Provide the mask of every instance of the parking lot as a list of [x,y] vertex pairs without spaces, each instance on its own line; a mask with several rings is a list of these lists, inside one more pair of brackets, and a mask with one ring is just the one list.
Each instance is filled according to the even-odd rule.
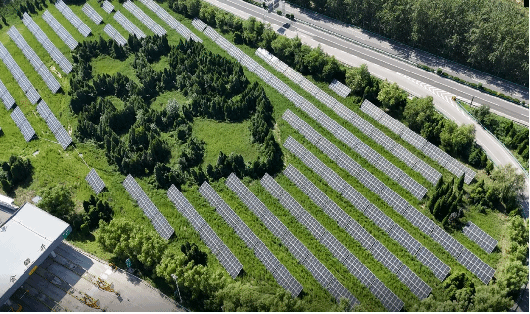
[[[63,242],[54,250],[55,256],[50,255],[12,296],[11,301],[22,306],[22,311],[36,312],[63,311],[87,312],[104,311],[151,312],[163,312],[184,311],[178,304],[145,282],[120,269],[114,270],[107,264],[80,251]],[[5,306],[0,310],[5,311],[11,310]],[[16,311],[18,305],[12,305]]]

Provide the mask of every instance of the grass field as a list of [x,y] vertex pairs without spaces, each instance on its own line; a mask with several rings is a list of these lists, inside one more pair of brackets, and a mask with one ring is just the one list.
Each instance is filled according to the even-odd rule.
[[[32,181],[15,191],[13,195],[19,205],[29,200],[44,188],[59,184],[66,184],[73,194],[78,211],[92,192],[84,179],[90,167],[94,167],[109,189],[103,195],[111,204],[117,217],[124,217],[135,222],[150,225],[149,221],[129,196],[121,184],[125,176],[119,173],[116,167],[108,163],[102,150],[92,143],[79,143],[65,151],[56,143],[54,137],[2,62],[0,62],[0,77],[38,134],[39,139],[26,143],[5,108],[0,116],[0,124],[5,134],[0,140],[0,160],[5,160],[12,154],[28,157],[36,169]],[[290,134],[372,202],[455,271],[469,272],[435,242],[395,212],[375,194],[364,187],[288,125],[281,117],[286,109],[290,109],[310,124],[319,132],[428,216],[433,217],[422,208],[423,204],[377,169],[369,164],[265,83],[260,82],[274,107],[275,133],[282,144]],[[320,286],[307,270],[296,262],[287,250],[224,184],[223,180],[210,184],[278,258],[304,287],[305,298],[310,298],[315,311],[326,311],[333,302],[326,290]],[[269,194],[256,181],[252,182],[248,178],[243,181],[267,206],[370,311],[385,310],[378,300],[300,224]],[[406,286],[378,262],[285,177],[280,174],[276,178],[280,184],[395,293],[405,302],[405,310],[419,301]],[[291,163],[365,228],[433,289],[433,294],[442,294],[442,284],[432,273],[337,193],[299,160],[283,148],[285,165]],[[207,143],[204,165],[216,162],[219,151],[240,153],[247,161],[256,159],[259,150],[251,142],[248,121],[240,123],[224,123],[203,119],[194,119],[193,134]],[[238,280],[264,282],[278,286],[272,276],[199,193],[197,187],[183,187],[183,193],[243,264],[246,274]],[[222,267],[206,247],[192,227],[167,198],[166,191],[154,188],[152,176],[137,180],[175,230],[175,235],[169,245],[177,247],[187,241],[193,242],[209,254],[209,266],[216,268]],[[4,27],[0,32],[0,41],[5,45],[57,117],[69,132],[77,126],[77,119],[69,109],[69,97],[64,93],[52,95],[39,76],[6,33],[8,28]],[[242,50],[315,105],[420,183],[432,190],[432,185],[309,94],[254,55],[255,49],[239,45]],[[122,62],[103,56],[92,60],[94,76],[99,73],[121,73],[138,81],[131,66],[132,55]],[[498,219],[496,212],[485,215],[473,213],[470,217],[478,226],[500,241],[505,220]],[[48,67],[57,65],[15,15],[8,21],[18,29]],[[501,253],[487,254],[459,231],[452,235],[489,265],[496,267]],[[445,179],[453,177],[450,173],[384,127],[374,124],[389,136],[442,173]],[[98,246],[93,237],[81,240],[72,234],[70,240],[77,246],[107,260],[113,257]],[[42,11],[32,16],[59,49],[71,60],[70,50],[41,18]],[[73,10],[94,32],[87,40],[109,37],[103,32],[103,25],[95,25],[81,10],[81,6],[72,6]],[[179,91],[168,91],[158,96],[152,103],[152,108],[163,109],[168,100],[175,98],[180,104],[188,101]],[[230,57],[191,25],[191,21],[168,10],[175,17],[204,40],[204,45],[213,52]],[[183,38],[137,0],[136,5],[167,30],[170,44],[175,44]],[[79,33],[52,5],[48,4],[48,9],[78,41],[85,40]],[[124,37],[128,35],[124,29],[100,8],[96,0],[88,0],[104,19],[104,23],[111,23]],[[149,36],[152,32],[114,0],[114,6]],[[367,120],[374,122],[359,110],[359,104],[349,98],[339,100]],[[60,83],[65,91],[69,91],[68,76],[61,73]],[[168,65],[164,57],[152,67],[159,71]],[[251,82],[260,81],[258,77],[245,69],[245,73]],[[173,293],[158,280],[153,283],[167,293]],[[333,96],[326,83],[312,81]],[[113,96],[112,100],[118,109],[123,107],[123,102]],[[232,34],[224,34],[231,41]],[[472,275],[477,285],[478,279]]]

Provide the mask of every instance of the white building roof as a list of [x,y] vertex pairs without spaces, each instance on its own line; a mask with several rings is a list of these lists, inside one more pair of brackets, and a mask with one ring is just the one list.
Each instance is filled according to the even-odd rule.
[[11,198],[4,195],[0,194],[0,202],[7,203],[5,204],[13,205],[14,199]]
[[[28,270],[31,270],[34,266],[34,262],[40,257],[47,248],[69,228],[69,224],[53,216],[33,205],[29,203],[25,203],[15,215],[0,228],[0,297]],[[24,264],[29,258],[29,263]]]

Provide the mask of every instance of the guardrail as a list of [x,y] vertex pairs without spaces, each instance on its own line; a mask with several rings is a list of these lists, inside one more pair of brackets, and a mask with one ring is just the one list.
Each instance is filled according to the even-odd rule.
[[526,170],[525,168],[513,154],[495,135],[477,120],[465,107],[460,104],[460,102],[466,102],[462,100],[455,97],[455,101],[460,108],[462,109],[477,123],[493,137],[498,143],[502,145],[505,149],[513,158],[518,164],[528,180],[529,174]]

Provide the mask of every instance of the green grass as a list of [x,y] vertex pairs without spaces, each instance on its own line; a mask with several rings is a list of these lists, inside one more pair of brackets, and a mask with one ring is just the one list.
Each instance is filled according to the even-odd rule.
[[205,141],[206,145],[206,150],[203,165],[216,164],[218,156],[221,151],[228,156],[231,152],[242,155],[245,161],[257,160],[258,154],[258,145],[251,143],[251,135],[249,129],[249,120],[239,123],[234,123],[218,122],[214,120],[195,118],[193,128],[193,133],[197,138]]
[[[6,110],[0,117],[0,125],[6,134],[0,138],[0,160],[5,160],[12,154],[30,158],[35,169],[33,180],[14,192],[15,202],[20,205],[29,200],[44,188],[59,184],[69,185],[78,211],[81,205],[93,192],[83,179],[90,169],[85,165],[78,152],[90,167],[94,167],[109,189],[101,195],[111,203],[116,217],[124,217],[139,224],[152,225],[129,196],[121,184],[125,176],[119,173],[115,165],[109,165],[102,149],[91,143],[77,143],[66,151],[53,142],[54,137],[2,62],[0,63],[1,78],[41,139],[26,143]],[[245,69],[245,73],[251,82],[260,82],[273,106],[276,123],[275,134],[281,144],[290,134],[350,184],[430,250],[455,271],[465,269],[436,243],[396,213],[377,196],[358,182],[294,130],[281,117],[287,108],[293,111],[355,160],[423,212],[422,203],[361,158],[256,76]],[[325,289],[321,287],[306,269],[300,265],[288,251],[222,182],[211,183],[221,196],[279,259],[303,286],[306,294],[303,298],[312,301],[314,311],[326,311],[333,302]],[[267,206],[370,311],[384,311],[379,301],[355,278],[284,208],[256,182],[244,182]],[[397,295],[406,303],[406,310],[419,301],[392,273],[378,262],[285,177],[278,174],[277,181]],[[283,147],[285,165],[292,163],[317,186],[433,288],[433,294],[442,294],[442,285],[432,273],[356,209]],[[215,163],[220,150],[226,153],[234,152],[243,155],[246,161],[255,160],[258,155],[257,147],[251,144],[248,122],[238,123],[224,123],[203,119],[195,119],[193,134],[207,143],[204,164]],[[244,265],[245,275],[238,280],[263,282],[278,286],[270,274],[253,254],[198,192],[196,187],[184,187],[183,193]],[[194,242],[207,253],[210,267],[218,269],[222,267],[187,221],[167,198],[166,191],[154,188],[152,176],[137,180],[142,187],[175,229],[175,236],[168,243],[178,249],[186,241]],[[69,109],[69,96],[62,94],[52,95],[39,76],[7,35],[5,26],[0,32],[0,40],[10,52],[66,129],[74,131],[78,120]],[[420,183],[432,190],[432,185],[420,176],[299,87],[254,55],[255,49],[239,45],[242,50],[315,105]],[[359,104],[350,99],[337,99],[343,103],[439,171],[447,178],[453,177],[450,173],[384,127],[376,123],[359,110]],[[92,61],[94,75],[101,73],[121,73],[137,80],[130,65],[133,56],[122,62],[106,57],[98,57]],[[499,231],[505,223],[494,214],[467,213],[469,218],[497,240],[504,235]],[[57,66],[42,47],[25,28],[17,16],[9,18],[48,67]],[[72,234],[69,240],[75,245],[108,261],[113,256],[102,250],[92,237],[81,239]],[[482,259],[494,267],[498,261],[499,253],[487,254],[457,231],[454,236]],[[40,16],[41,12],[33,17],[57,47],[71,60],[71,52]],[[108,39],[101,25],[96,26],[81,10],[81,6],[69,6],[94,32],[87,40]],[[225,57],[232,58],[203,34],[196,31],[189,20],[168,10],[175,17],[204,40],[206,48]],[[151,106],[159,110],[163,109],[169,100],[175,98],[180,103],[187,103],[187,98],[177,91],[167,91],[154,99]],[[182,38],[142,4],[136,2],[151,18],[167,30],[170,45],[177,44]],[[48,9],[78,41],[85,40],[79,33],[52,5],[48,4]],[[100,8],[96,0],[88,0],[89,4],[124,36],[128,37],[127,32]],[[131,15],[115,0],[112,4],[148,35],[152,33]],[[170,132],[162,135],[171,144],[174,153],[180,147]],[[153,64],[156,71],[167,67],[167,57]],[[69,91],[68,76],[61,72],[63,79],[59,80],[65,91]],[[118,98],[110,97],[117,108],[123,108],[123,103]],[[315,82],[321,88],[332,95],[325,83]],[[155,286],[165,288],[155,280]],[[233,35],[225,34],[230,41]]]

